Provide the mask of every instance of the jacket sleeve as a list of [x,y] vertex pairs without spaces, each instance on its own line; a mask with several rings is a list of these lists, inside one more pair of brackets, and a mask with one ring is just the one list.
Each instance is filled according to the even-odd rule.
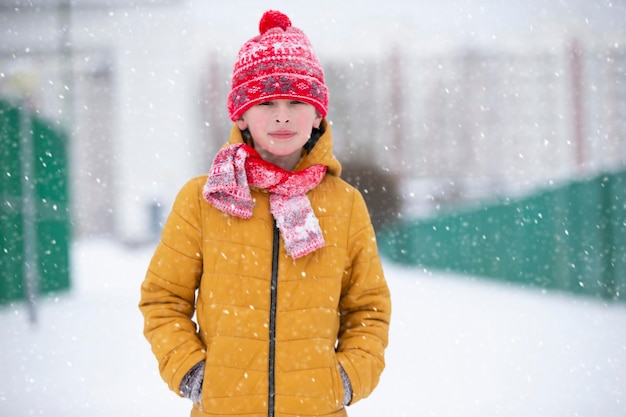
[[391,311],[390,293],[383,272],[379,256],[373,227],[364,201],[360,193],[356,192],[352,211],[348,247],[348,266],[342,289],[342,295],[340,303],[341,324],[337,352],[338,359],[348,376],[353,389],[352,404],[369,395],[377,385],[385,365],[384,351],[388,343],[388,336]]
[[180,395],[180,385],[184,376],[194,365],[205,359],[205,346],[197,335],[196,324],[192,319],[195,309],[195,295],[202,272],[201,187],[199,178],[187,183],[179,193],[164,227],[161,240],[156,249],[150,263],[144,280],[141,286],[141,295],[139,307],[144,317],[144,334],[149,342],[159,364],[160,374],[171,390]]

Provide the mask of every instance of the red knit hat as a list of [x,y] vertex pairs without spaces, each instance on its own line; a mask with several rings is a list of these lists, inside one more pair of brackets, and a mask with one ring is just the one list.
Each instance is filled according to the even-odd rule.
[[264,13],[259,24],[260,35],[249,40],[240,49],[233,70],[232,89],[228,97],[227,104],[231,120],[236,121],[247,109],[261,102],[278,99],[294,99],[308,103],[316,107],[322,117],[326,116],[328,104],[328,90],[324,83],[324,74],[319,60],[305,34],[299,29],[292,26],[289,18],[280,12],[271,10]]

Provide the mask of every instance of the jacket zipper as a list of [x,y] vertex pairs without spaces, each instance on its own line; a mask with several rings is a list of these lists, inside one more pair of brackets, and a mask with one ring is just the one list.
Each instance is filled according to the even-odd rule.
[[276,321],[277,299],[278,271],[279,249],[280,237],[278,228],[274,220],[272,255],[272,263],[270,291],[270,305],[269,328],[269,343],[268,396],[268,417],[273,417],[275,412],[275,354],[276,342],[275,338],[276,334]]

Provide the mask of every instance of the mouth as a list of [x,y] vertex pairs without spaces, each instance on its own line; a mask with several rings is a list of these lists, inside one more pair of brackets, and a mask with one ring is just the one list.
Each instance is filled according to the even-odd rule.
[[273,131],[269,133],[269,137],[270,136],[275,139],[280,140],[286,140],[290,139],[296,135],[296,132],[288,130],[276,130],[278,131]]

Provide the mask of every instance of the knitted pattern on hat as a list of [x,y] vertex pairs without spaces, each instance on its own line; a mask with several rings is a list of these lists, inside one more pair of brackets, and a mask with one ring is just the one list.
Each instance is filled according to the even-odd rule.
[[259,24],[260,35],[249,40],[240,49],[233,69],[232,88],[227,100],[227,106],[231,120],[235,121],[251,106],[268,100],[285,99],[302,101],[314,105],[322,117],[327,115],[328,99],[328,90],[325,84],[322,66],[307,37],[300,29],[293,27],[289,18],[280,12],[270,10],[263,15]]
[[270,193],[270,210],[282,235],[287,253],[295,260],[324,246],[325,242],[319,224],[306,193],[315,187],[322,181],[327,169],[324,165],[314,165],[300,171],[292,172],[285,170],[262,159],[256,150],[248,145],[241,143],[225,147],[217,154],[203,190],[205,200],[221,211],[246,219],[251,219],[254,205],[249,186],[265,189]]

